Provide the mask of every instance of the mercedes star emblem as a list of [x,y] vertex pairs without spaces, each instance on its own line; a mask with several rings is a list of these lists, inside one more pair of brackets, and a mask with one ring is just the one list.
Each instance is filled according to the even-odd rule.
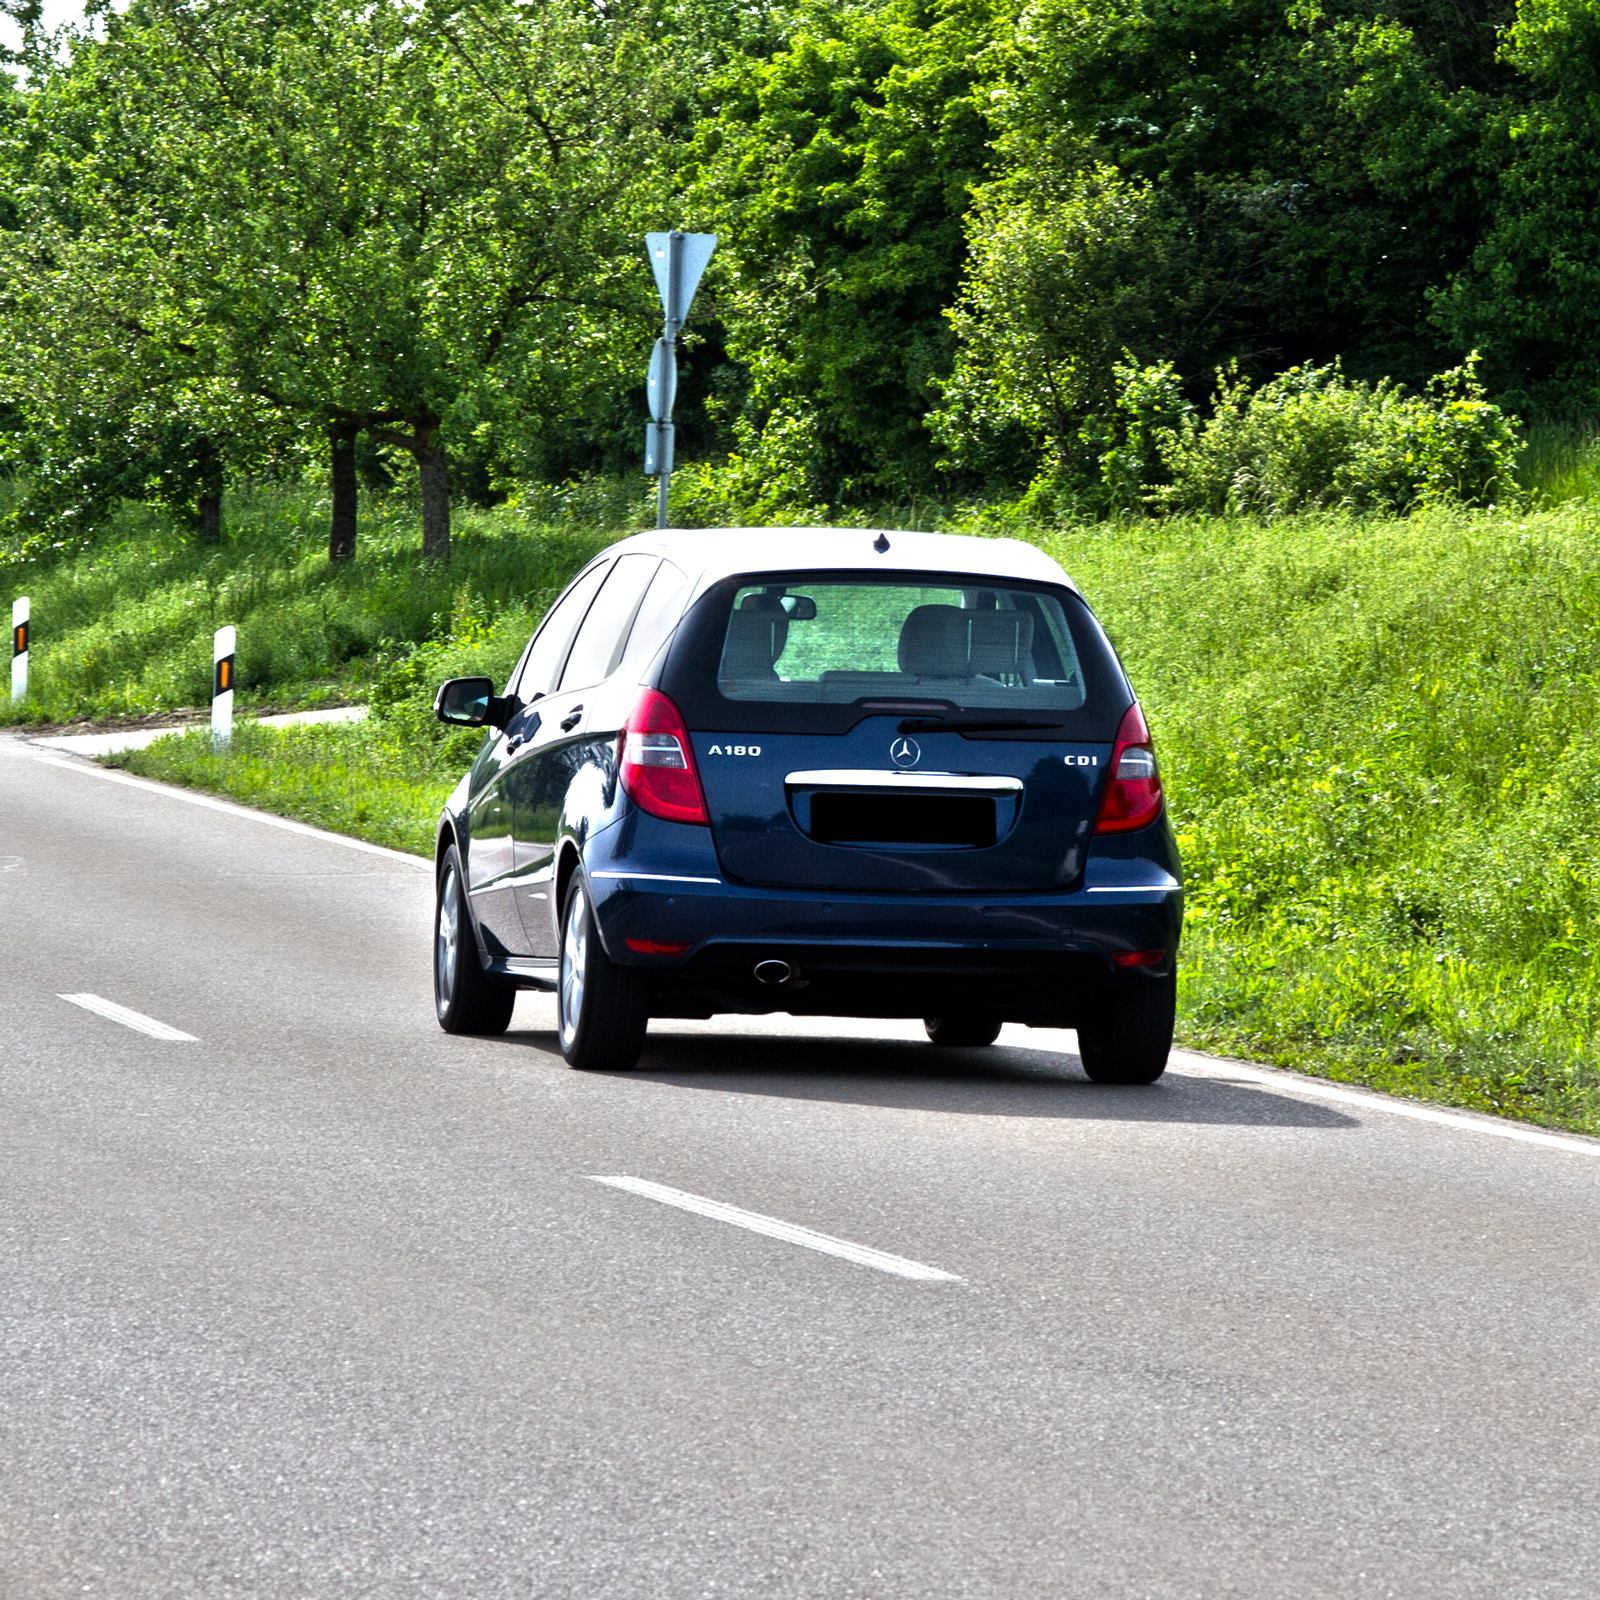
[[920,747],[914,739],[902,735],[892,743],[890,749],[891,760],[898,766],[903,768],[915,766],[920,759]]

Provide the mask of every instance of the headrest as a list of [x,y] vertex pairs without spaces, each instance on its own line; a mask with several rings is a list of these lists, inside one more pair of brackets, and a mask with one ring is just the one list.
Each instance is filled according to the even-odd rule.
[[923,678],[945,678],[964,679],[967,675],[966,613],[954,606],[939,604],[917,606],[907,616],[901,628],[898,644],[898,663],[901,671]]
[[1031,682],[1034,676],[1031,652],[1034,618],[1026,613],[1014,611],[983,610],[964,613],[968,624],[968,667],[972,676],[989,676],[1018,675],[1025,682]]
[[[773,596],[747,596],[743,605],[731,615],[722,658],[720,677],[724,679],[770,679],[773,674],[773,664],[782,653],[787,641],[788,620]],[[750,606],[750,600],[763,601],[773,600],[772,606]]]

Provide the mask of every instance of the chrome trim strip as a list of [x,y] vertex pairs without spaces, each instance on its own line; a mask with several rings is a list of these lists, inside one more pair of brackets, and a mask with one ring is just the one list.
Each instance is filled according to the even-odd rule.
[[1015,777],[959,774],[944,772],[906,772],[890,770],[841,769],[790,772],[785,779],[786,786],[797,788],[874,788],[891,790],[905,788],[960,793],[1019,794],[1025,789],[1022,780]]
[[722,883],[720,878],[618,870],[600,870],[589,873],[592,878],[613,879],[634,879],[645,881],[709,884],[718,885]]

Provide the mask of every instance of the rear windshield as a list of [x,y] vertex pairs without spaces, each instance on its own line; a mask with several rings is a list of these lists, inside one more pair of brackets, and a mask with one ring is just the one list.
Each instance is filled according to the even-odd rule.
[[672,671],[678,690],[693,701],[701,728],[848,726],[861,716],[892,710],[969,711],[1001,718],[1013,714],[1085,737],[1087,724],[1122,714],[1127,688],[1103,635],[1081,600],[1069,590],[924,573],[877,577],[851,573],[752,575],[725,582],[698,601]]
[[717,676],[720,693],[731,700],[846,705],[862,698],[935,698],[963,709],[1078,710],[1087,695],[1074,643],[1058,598],[1021,589],[982,586],[962,587],[853,579],[743,585],[734,593]]

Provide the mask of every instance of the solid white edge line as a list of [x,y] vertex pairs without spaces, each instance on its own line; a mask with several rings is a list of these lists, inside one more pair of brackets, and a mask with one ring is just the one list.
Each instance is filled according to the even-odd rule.
[[138,1032],[160,1040],[171,1042],[198,1042],[196,1036],[170,1026],[144,1014],[91,993],[59,993],[60,999]]
[[426,871],[432,871],[432,864],[422,858],[227,801],[205,794],[119,771],[105,768],[83,758],[36,754],[33,759],[42,764],[97,777],[159,794],[221,813],[251,820],[304,836],[329,842]]
[[933,1267],[812,1230],[808,1228],[649,1181],[627,1176],[586,1175],[592,1181],[774,1238],[917,1281],[962,1282],[958,1276]]
[[1192,1064],[1208,1077],[1236,1076],[1286,1092],[1513,1141],[1600,1157],[1600,1142],[1547,1131],[1487,1116],[1453,1112],[1369,1091],[1332,1085],[1284,1071],[1256,1067],[1229,1058],[1208,1056],[1195,1051],[1173,1050],[1173,1065]]
[[[1339,1088],[1283,1071],[1259,1068],[1229,1058],[1207,1056],[1197,1052],[1174,1050],[1173,1056],[1192,1060],[1207,1074],[1222,1069],[1284,1091],[1509,1140],[1600,1157],[1600,1141],[1589,1141],[1490,1118],[1465,1115],[1389,1097],[1377,1092]],[[424,859],[185,789],[99,766],[85,759],[40,754],[33,758],[43,764],[88,774],[339,845],[424,870],[432,870]],[[643,874],[601,872],[595,876],[637,877]],[[952,1277],[929,1268],[922,1271],[938,1278]],[[595,1179],[627,1188],[621,1180]]]

